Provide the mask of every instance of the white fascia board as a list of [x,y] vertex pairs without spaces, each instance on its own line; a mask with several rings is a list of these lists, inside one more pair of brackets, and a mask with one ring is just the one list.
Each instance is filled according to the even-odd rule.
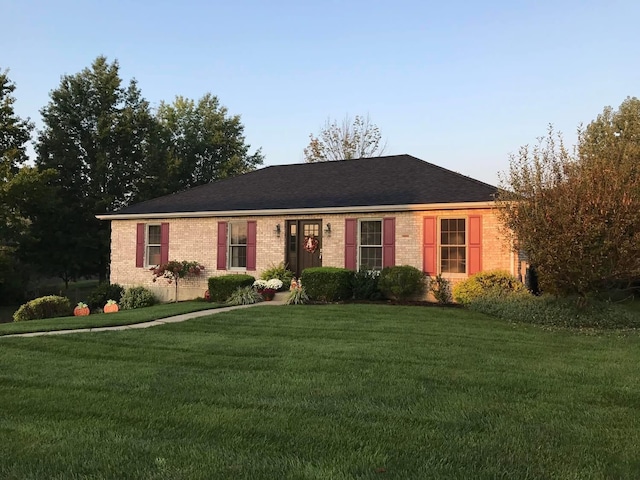
[[98,220],[125,220],[181,218],[226,217],[271,216],[311,215],[328,214],[352,214],[363,213],[420,211],[439,210],[448,210],[494,208],[496,204],[492,201],[486,202],[474,202],[452,203],[396,205],[359,206],[282,209],[240,210],[220,211],[178,212],[135,214],[115,214],[95,215]]

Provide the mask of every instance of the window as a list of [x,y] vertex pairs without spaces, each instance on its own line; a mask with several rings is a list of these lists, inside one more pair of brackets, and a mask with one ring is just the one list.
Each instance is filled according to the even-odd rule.
[[360,220],[359,225],[359,260],[358,265],[360,270],[381,270],[383,265],[382,225],[382,220]]
[[466,273],[466,223],[465,219],[441,219],[440,224],[440,269],[441,273]]
[[229,234],[229,268],[247,268],[247,225],[246,221],[241,223],[230,223]]
[[146,257],[145,257],[147,266],[155,266],[161,264],[161,225],[147,225]]

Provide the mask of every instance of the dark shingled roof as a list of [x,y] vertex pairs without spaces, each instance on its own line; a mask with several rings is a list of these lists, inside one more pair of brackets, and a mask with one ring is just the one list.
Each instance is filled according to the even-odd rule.
[[390,205],[475,202],[492,201],[497,189],[492,186],[408,155],[397,155],[328,162],[270,166],[239,176],[214,182],[174,194],[161,197],[126,207],[113,213],[117,215],[186,212],[287,209]]

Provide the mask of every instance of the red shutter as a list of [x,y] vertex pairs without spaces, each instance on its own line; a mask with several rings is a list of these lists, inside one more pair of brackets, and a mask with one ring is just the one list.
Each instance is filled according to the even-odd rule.
[[161,223],[161,237],[160,260],[160,264],[166,264],[169,260],[169,223]]
[[468,256],[468,272],[469,276],[482,270],[482,217],[478,215],[468,217],[469,221],[468,248],[469,251]]
[[247,221],[247,238],[246,269],[250,271],[256,271],[256,245],[257,221]]
[[226,270],[227,266],[227,234],[228,222],[218,222],[217,252],[217,270]]
[[145,245],[145,223],[137,223],[136,250],[136,268],[140,268],[144,267]]
[[424,227],[423,228],[423,268],[424,272],[431,276],[437,276],[437,238],[436,217],[424,217],[423,220]]
[[357,219],[351,219],[349,218],[345,220],[345,268],[352,270],[357,270],[357,265]]
[[383,219],[383,267],[390,267],[395,266],[395,218],[391,217]]

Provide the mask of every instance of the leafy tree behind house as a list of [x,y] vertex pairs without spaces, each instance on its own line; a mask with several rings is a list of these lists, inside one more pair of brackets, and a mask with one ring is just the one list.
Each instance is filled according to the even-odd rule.
[[166,177],[165,185],[171,193],[251,171],[263,163],[264,158],[259,148],[255,153],[249,153],[250,145],[245,142],[244,128],[239,115],[229,115],[226,107],[222,106],[216,96],[208,93],[197,101],[179,96],[171,103],[161,102],[156,114],[167,150],[167,161],[164,166]]
[[357,115],[353,121],[347,115],[340,125],[336,120],[328,119],[317,137],[310,133],[310,143],[304,150],[304,156],[307,163],[342,160],[377,156],[381,156],[384,152],[386,144],[382,142],[382,138],[379,128],[372,123],[368,115],[365,117]]
[[148,103],[144,101],[134,79],[125,88],[119,75],[119,65],[101,56],[96,59],[91,66],[74,75],[63,76],[59,87],[50,93],[50,102],[41,111],[45,128],[38,134],[36,165],[42,169],[52,168],[59,172],[54,184],[58,191],[59,201],[55,218],[43,219],[39,229],[51,232],[50,236],[38,238],[33,247],[37,250],[45,250],[54,254],[40,266],[45,273],[64,276],[65,280],[83,275],[99,273],[104,278],[108,263],[109,225],[94,218],[96,213],[113,211],[128,204],[134,196],[139,172],[146,159],[145,147],[148,143],[147,133],[153,122]]
[[547,137],[534,147],[524,146],[510,161],[510,170],[502,180],[502,189],[498,202],[503,222],[512,231],[519,246],[528,254],[530,262],[537,267],[544,289],[563,295],[579,295],[583,297],[640,278],[640,100],[628,97],[616,111],[607,106],[601,115],[580,132],[576,149],[572,153],[564,146],[561,135],[557,134],[550,128]]

